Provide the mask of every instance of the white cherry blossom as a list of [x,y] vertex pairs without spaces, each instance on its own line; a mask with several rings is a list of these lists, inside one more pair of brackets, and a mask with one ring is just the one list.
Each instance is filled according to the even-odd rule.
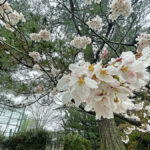
[[150,47],[150,34],[142,34],[140,35],[135,39],[139,42],[138,43],[137,49],[140,53],[145,47]]
[[70,45],[76,48],[80,49],[84,49],[88,46],[87,45],[91,43],[91,39],[89,37],[83,36],[82,37],[78,36],[79,37],[75,37],[74,40],[71,41]]
[[33,66],[33,70],[39,71],[41,68],[38,64],[36,64]]
[[115,20],[121,15],[126,16],[129,16],[130,15],[132,11],[131,0],[113,0],[110,6],[111,12],[110,17],[109,15],[110,20],[111,18],[113,22]]
[[101,18],[97,15],[96,17],[91,20],[87,22],[87,24],[89,27],[90,28],[94,30],[101,31],[102,29],[103,23],[102,22],[102,18]]
[[[84,102],[86,103],[85,110],[88,111],[95,111],[96,115],[96,119],[101,119],[101,117],[110,119],[114,117],[113,114],[116,113],[125,113],[129,109],[139,110],[143,109],[144,103],[134,104],[132,99],[129,99],[129,96],[133,95],[133,90],[138,90],[147,83],[149,79],[149,75],[146,70],[142,59],[138,58],[131,52],[123,52],[119,58],[113,59],[106,65],[102,65],[102,61],[95,64],[91,64],[87,62],[72,64],[69,67],[71,73],[59,80],[58,85],[58,90],[65,92],[64,99],[65,103],[70,101],[65,99],[65,98],[70,97],[70,99],[74,99],[75,103],[77,107]],[[134,119],[140,122],[140,118],[133,114],[125,117]]]
[[43,31],[42,29],[39,33],[39,34],[43,40],[48,41],[49,41],[51,36],[49,30],[48,32],[45,28]]
[[123,141],[126,145],[129,141],[129,139],[128,135],[121,137],[122,143]]
[[39,53],[35,51],[31,52],[29,52],[29,56],[33,58],[35,62],[36,61],[37,62],[41,60],[41,57]]

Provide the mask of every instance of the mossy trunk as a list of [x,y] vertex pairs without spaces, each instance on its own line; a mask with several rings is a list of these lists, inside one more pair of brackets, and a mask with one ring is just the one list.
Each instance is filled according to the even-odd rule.
[[114,119],[103,119],[98,122],[99,123],[100,141],[101,150],[125,150],[125,147],[121,140],[120,136],[118,132],[117,127],[115,123]]

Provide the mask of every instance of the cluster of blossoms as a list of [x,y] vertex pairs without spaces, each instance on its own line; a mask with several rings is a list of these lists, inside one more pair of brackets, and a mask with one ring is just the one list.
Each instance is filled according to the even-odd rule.
[[131,0],[113,0],[110,6],[111,10],[111,14],[110,14],[109,18],[114,21],[115,20],[121,15],[125,16],[129,16],[130,15],[132,11]]
[[144,48],[150,46],[150,34],[142,34],[139,36],[138,37],[136,40],[138,41],[138,47],[137,48],[139,52]]
[[147,54],[143,49],[141,57],[136,57],[131,51],[127,52],[123,52],[120,57],[115,59],[113,57],[110,62],[105,66],[100,62],[96,64],[91,64],[87,62],[79,63],[70,65],[69,68],[71,72],[69,75],[64,75],[58,82],[57,89],[63,92],[62,100],[67,105],[73,98],[75,102],[75,106],[79,106],[80,104],[85,103],[86,104],[85,109],[87,111],[95,111],[96,115],[96,119],[101,119],[101,117],[111,119],[109,118],[113,118],[113,113],[125,113],[128,108],[133,104],[129,97],[133,92],[135,90],[139,90],[143,86],[149,81],[149,74],[144,67],[146,67],[145,63],[150,60],[144,59],[147,57],[150,59],[150,48]]
[[36,93],[42,93],[44,89],[42,85],[37,85],[39,86],[35,87],[33,91]]
[[136,127],[132,125],[133,126],[126,127],[126,129],[124,129],[125,136],[121,136],[123,137],[121,138],[123,142],[127,144],[129,141],[129,136],[127,135],[130,135],[134,130],[138,130],[138,131],[146,133],[146,132],[150,132],[150,125],[148,124],[143,124],[139,127]]
[[121,137],[122,142],[126,143],[126,145],[129,141],[129,139],[128,135]]
[[33,70],[38,71],[42,68],[37,64],[36,63],[33,67]]
[[[16,12],[18,11],[13,11],[8,2],[6,2],[1,6],[0,7],[0,14],[3,19],[5,24],[5,28],[13,32],[15,30],[11,27],[13,26],[17,27],[16,26],[19,22],[20,21],[26,22],[25,21],[25,19],[23,14],[21,13]],[[3,2],[4,1],[0,2],[2,4]]]
[[87,45],[91,43],[91,39],[89,37],[83,36],[82,37],[78,36],[79,37],[75,37],[71,42],[70,45],[75,47],[76,48],[81,49],[85,49]]
[[135,126],[131,125],[125,129],[124,128],[124,132],[126,135],[121,137],[121,140],[125,143],[127,144],[129,141],[129,136],[127,136],[133,132],[131,131],[133,131],[137,128]]
[[51,74],[54,76],[57,76],[60,72],[61,71],[52,66],[51,70]]
[[143,62],[144,67],[147,68],[150,64],[150,47],[145,47],[143,50],[137,53],[137,57],[139,57],[139,60]]
[[101,19],[98,15],[90,21],[87,22],[87,24],[89,27],[90,28],[94,30],[101,31],[102,29],[103,24],[102,23],[102,17]]
[[[32,52],[31,53],[30,51],[29,56],[33,58],[33,60],[37,62],[41,60],[41,57],[39,53],[35,51]],[[33,67],[37,69],[37,66],[35,66]]]
[[[123,131],[124,131],[125,136],[122,136],[122,140],[124,143],[128,143],[129,141],[129,137],[128,135],[132,133],[134,130],[138,130],[138,131],[146,133],[146,132],[150,132],[150,124],[149,126],[150,120],[149,121],[150,113],[150,104],[147,105],[144,101],[141,102],[137,104],[135,104],[130,113],[132,112],[132,114],[129,115],[125,114],[125,118],[129,118],[137,121],[145,120],[141,122],[144,122],[140,125],[142,126],[137,127],[132,125],[132,126],[130,125],[126,127]],[[140,114],[138,117],[138,113]],[[133,109],[133,112],[132,111]]]
[[92,4],[92,2],[99,4],[100,4],[101,0],[84,0],[86,4]]
[[38,33],[34,33],[30,34],[31,41],[32,40],[36,42],[40,42],[41,39],[42,41],[42,39],[46,41],[49,41],[51,37],[51,36],[50,32],[45,29],[43,30],[42,30]]

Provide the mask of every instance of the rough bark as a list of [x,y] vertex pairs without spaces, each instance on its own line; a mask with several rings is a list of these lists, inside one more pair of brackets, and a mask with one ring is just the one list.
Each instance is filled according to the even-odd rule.
[[99,124],[100,140],[100,142],[101,150],[125,150],[125,147],[121,140],[120,136],[117,129],[114,119],[103,119],[98,122]]

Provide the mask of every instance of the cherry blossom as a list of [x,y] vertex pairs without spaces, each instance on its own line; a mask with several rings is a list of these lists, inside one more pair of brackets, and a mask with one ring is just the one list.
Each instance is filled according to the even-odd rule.
[[31,33],[30,36],[31,40],[35,41],[36,42],[40,42],[41,38],[41,36],[39,34],[35,33]]
[[[87,62],[72,64],[69,67],[71,74],[68,75],[59,80],[57,88],[61,91],[64,91],[63,99],[68,103],[72,99],[74,99],[76,107],[83,103],[86,103],[85,110],[88,111],[95,111],[96,115],[96,119],[101,119],[101,117],[111,119],[109,118],[113,118],[113,113],[124,113],[131,107],[135,110],[139,110],[143,109],[144,102],[133,105],[133,100],[129,99],[129,96],[133,95],[133,90],[139,90],[142,86],[146,85],[149,80],[149,75],[147,72],[142,59],[137,57],[133,53],[129,51],[130,52],[123,52],[119,58],[112,59],[107,65],[103,65],[102,61],[95,64],[91,64]],[[141,119],[133,114],[130,116],[126,116],[129,118],[133,118],[137,120]],[[66,98],[69,96],[70,100]]]
[[136,39],[138,41],[138,45],[137,49],[140,53],[145,47],[150,47],[150,34],[143,34],[139,35]]
[[111,18],[113,22],[115,20],[121,15],[126,16],[129,16],[130,15],[132,11],[131,0],[113,0],[110,6],[111,12],[110,17],[109,15],[110,20]]
[[126,136],[121,137],[121,139],[126,145],[129,141],[129,138],[127,134]]
[[87,22],[87,24],[89,27],[90,28],[94,30],[101,31],[102,29],[103,24],[102,23],[102,18],[101,18],[97,15],[96,17],[91,20]]
[[39,32],[40,36],[43,40],[48,41],[50,40],[50,32],[45,29],[43,30],[42,30]]
[[84,37],[77,36],[79,37],[75,37],[74,40],[71,41],[70,45],[74,46],[76,48],[80,49],[84,49],[88,46],[87,45],[91,43],[91,39],[89,37],[83,36]]
[[39,53],[34,51],[32,52],[30,52],[29,55],[31,57],[35,60],[33,61],[39,62],[37,61],[41,60],[41,57]]

